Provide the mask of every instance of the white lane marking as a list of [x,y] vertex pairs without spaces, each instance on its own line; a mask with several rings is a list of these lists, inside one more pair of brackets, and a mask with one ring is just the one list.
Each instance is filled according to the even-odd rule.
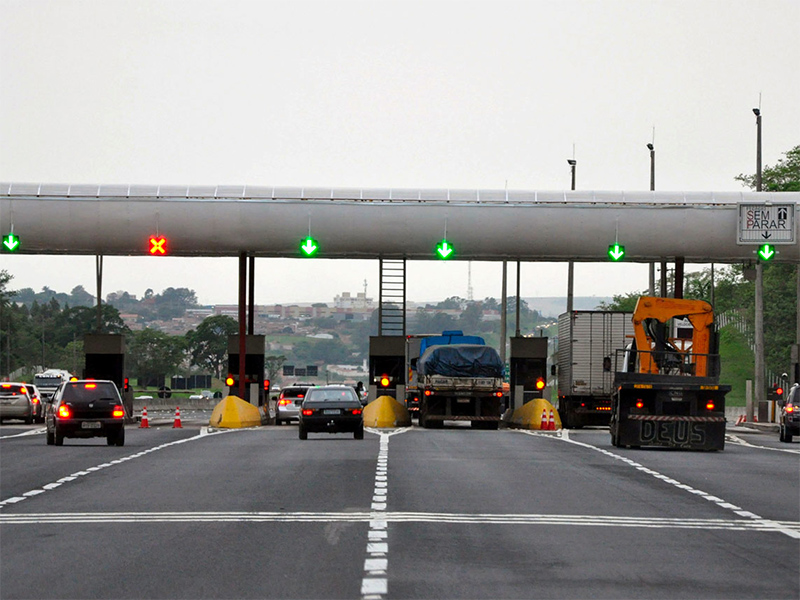
[[680,482],[647,467],[631,459],[602,448],[583,442],[571,439],[567,436],[553,436],[527,430],[512,430],[514,431],[537,437],[541,437],[563,441],[595,451],[622,462],[638,470],[654,477],[677,488],[699,496],[717,505],[721,508],[731,511],[741,516],[746,516],[758,522],[775,524],[773,529],[795,539],[800,539],[800,531],[791,527],[781,527],[779,522],[768,520],[756,514],[745,511],[741,508],[718,497]]
[[383,519],[376,519],[375,516],[381,516],[387,507],[388,483],[388,447],[390,434],[370,428],[366,428],[371,432],[380,436],[379,451],[376,466],[373,496],[371,506],[372,512],[369,518],[370,526],[366,550],[368,556],[365,560],[361,591],[362,600],[382,600],[388,592],[388,541],[387,522]]
[[294,513],[276,512],[129,512],[107,513],[0,513],[0,525],[94,524],[147,523],[226,523],[230,522],[249,523],[325,523],[342,522],[370,524],[370,535],[367,542],[368,551],[380,556],[367,557],[387,559],[388,548],[388,523],[472,524],[485,525],[595,527],[670,529],[719,530],[750,532],[781,532],[785,529],[800,533],[800,521],[775,521],[767,519],[753,518],[752,513],[742,512],[743,519],[703,519],[598,515],[510,514],[492,514],[397,512],[298,512]]
[[63,484],[105,469],[167,448],[176,445],[198,440],[206,435],[214,435],[224,433],[231,431],[243,431],[240,429],[232,429],[230,430],[220,430],[212,432],[201,433],[195,436],[174,441],[162,444],[137,453],[95,466],[86,469],[61,478],[55,482],[46,484],[39,488],[24,493],[20,496],[13,497],[0,500],[0,509],[7,505],[15,504],[27,498],[32,497],[57,488]]
[[729,442],[747,447],[772,451],[794,454],[800,454],[800,449],[786,448],[775,448],[753,444],[733,434],[727,434],[725,439]]
[[42,434],[46,432],[46,428],[40,428],[38,429],[34,429],[26,431],[21,433],[8,435],[4,436],[0,436],[0,440],[7,439],[22,437]]

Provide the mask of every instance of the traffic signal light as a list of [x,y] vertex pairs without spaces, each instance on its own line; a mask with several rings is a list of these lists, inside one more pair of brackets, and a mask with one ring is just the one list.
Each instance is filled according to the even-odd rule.
[[6,252],[14,252],[18,250],[20,246],[19,236],[15,235],[12,231],[2,238],[2,250]]
[[263,382],[263,388],[264,392],[268,393],[270,390],[270,380],[268,379],[264,379]]
[[393,378],[386,374],[382,374],[378,379],[378,385],[382,388],[389,388],[393,380]]
[[436,247],[437,254],[439,259],[446,260],[451,258],[454,252],[454,247],[444,238]]
[[124,392],[128,392],[130,390],[129,379],[130,378],[125,377],[123,383],[123,390]]
[[616,242],[608,246],[608,256],[611,261],[616,262],[620,261],[625,255],[625,247]]
[[768,243],[760,245],[757,253],[759,258],[759,259],[765,262],[771,260],[775,255],[777,253],[774,246]]
[[535,382],[535,386],[537,391],[539,391],[543,390],[546,386],[546,382],[544,378],[542,377],[538,377]]
[[783,387],[779,384],[773,384],[768,393],[768,400],[773,401],[781,401],[784,396],[784,391]]
[[301,241],[300,248],[302,256],[310,257],[314,256],[317,252],[319,248],[318,242],[310,236],[309,236]]
[[167,239],[163,236],[160,235],[156,236],[150,236],[149,241],[149,252],[151,255],[155,255],[159,256],[167,254]]
[[228,375],[225,380],[225,385],[228,387],[234,387],[236,383],[235,379],[232,375]]

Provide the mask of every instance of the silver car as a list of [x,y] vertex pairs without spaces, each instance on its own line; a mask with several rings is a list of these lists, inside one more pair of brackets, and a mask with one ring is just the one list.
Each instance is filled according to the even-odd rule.
[[282,389],[280,394],[277,398],[276,417],[275,421],[276,425],[292,420],[299,421],[299,416],[300,408],[305,397],[307,390],[315,386],[309,383],[294,383]]
[[16,382],[2,382],[0,385],[0,423],[6,419],[19,419],[24,420],[26,424],[32,424],[36,416],[36,408],[31,397],[31,393],[28,389],[27,384]]

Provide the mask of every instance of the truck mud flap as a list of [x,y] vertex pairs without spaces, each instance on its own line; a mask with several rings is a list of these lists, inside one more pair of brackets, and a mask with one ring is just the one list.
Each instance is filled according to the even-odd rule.
[[698,450],[723,450],[725,439],[725,417],[660,416],[646,415],[629,415],[618,422],[618,445],[637,447],[643,446]]

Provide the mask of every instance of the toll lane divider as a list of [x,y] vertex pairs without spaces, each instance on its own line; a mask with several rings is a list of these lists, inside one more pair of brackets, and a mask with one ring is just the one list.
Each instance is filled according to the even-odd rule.
[[795,539],[800,539],[800,527],[795,526],[793,521],[787,525],[781,525],[787,522],[778,522],[766,519],[752,512],[730,503],[718,497],[678,481],[670,477],[649,468],[629,458],[590,444],[571,439],[566,431],[561,435],[553,436],[525,430],[516,430],[523,434],[566,442],[598,452],[627,465],[677,488],[698,496],[738,515],[754,521],[766,527]]

